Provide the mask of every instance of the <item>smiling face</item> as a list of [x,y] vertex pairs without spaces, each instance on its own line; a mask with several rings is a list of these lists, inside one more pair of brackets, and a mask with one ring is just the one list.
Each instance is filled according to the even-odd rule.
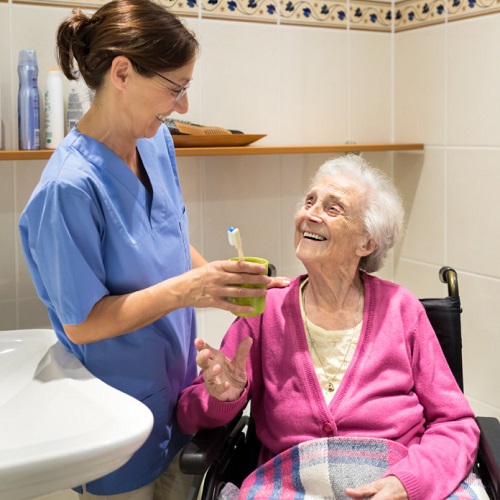
[[175,111],[180,114],[188,112],[188,97],[186,92],[176,103],[176,98],[180,88],[188,84],[192,78],[195,60],[179,69],[161,74],[164,78],[159,75],[144,77],[139,74],[132,92],[130,102],[130,122],[134,125],[134,137],[153,137],[164,120]]
[[308,270],[316,268],[324,270],[340,266],[346,268],[357,267],[361,257],[371,252],[370,241],[363,228],[364,190],[349,177],[341,173],[320,179],[307,194],[303,205],[295,217],[295,248],[297,257],[302,261]]

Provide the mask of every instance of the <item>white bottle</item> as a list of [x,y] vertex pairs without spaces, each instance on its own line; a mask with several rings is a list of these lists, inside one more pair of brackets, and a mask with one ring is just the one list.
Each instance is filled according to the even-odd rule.
[[45,147],[48,149],[55,149],[64,138],[64,109],[63,84],[61,72],[57,67],[49,70],[47,77],[45,96]]
[[83,115],[83,110],[79,94],[77,90],[77,85],[75,81],[71,81],[68,102],[66,120],[66,127],[68,134],[75,125],[76,125]]

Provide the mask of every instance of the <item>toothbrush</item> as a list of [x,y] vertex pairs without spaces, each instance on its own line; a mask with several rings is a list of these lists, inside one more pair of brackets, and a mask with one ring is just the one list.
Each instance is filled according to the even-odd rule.
[[244,260],[244,257],[240,232],[238,228],[230,227],[228,229],[228,235],[229,243],[236,248],[238,252],[238,256],[240,260]]

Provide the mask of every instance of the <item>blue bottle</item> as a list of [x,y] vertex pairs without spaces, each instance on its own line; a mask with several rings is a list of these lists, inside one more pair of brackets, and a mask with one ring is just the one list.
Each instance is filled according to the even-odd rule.
[[37,59],[35,50],[21,50],[19,53],[18,70],[19,80],[18,103],[18,118],[19,150],[36,150],[40,149],[40,121],[39,94],[37,82],[38,74],[38,70]]

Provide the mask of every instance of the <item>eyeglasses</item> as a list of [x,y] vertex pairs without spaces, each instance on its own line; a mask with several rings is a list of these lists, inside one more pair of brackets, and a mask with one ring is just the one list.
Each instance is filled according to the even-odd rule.
[[157,72],[153,70],[149,69],[151,72],[168,82],[176,87],[175,89],[169,89],[175,94],[175,98],[174,103],[176,104],[183,98],[190,86],[192,80],[189,81],[186,85],[182,86]]

